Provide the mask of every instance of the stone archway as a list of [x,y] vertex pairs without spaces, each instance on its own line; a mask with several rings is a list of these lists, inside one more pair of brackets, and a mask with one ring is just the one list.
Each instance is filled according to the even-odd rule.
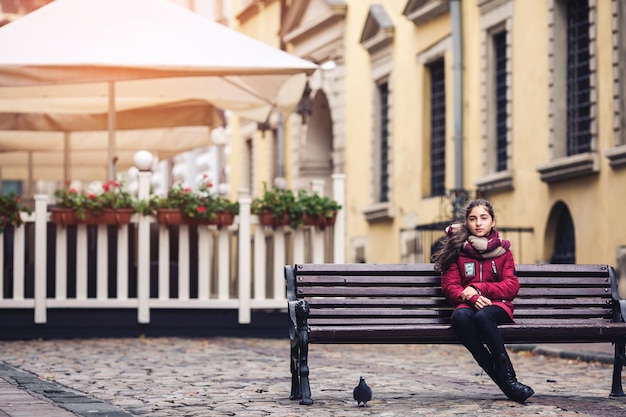
[[572,264],[576,263],[576,250],[575,227],[569,209],[565,203],[561,202],[557,202],[553,207],[550,213],[546,230],[546,242],[545,246],[546,254],[545,259],[549,260],[549,263],[562,264]]
[[325,195],[332,195],[332,185],[331,176],[333,172],[333,130],[331,114],[327,97],[323,90],[318,90],[315,95],[312,104],[312,113],[307,126],[305,142],[300,150],[300,155],[299,176],[303,182],[308,183],[312,180],[323,179],[325,186]]

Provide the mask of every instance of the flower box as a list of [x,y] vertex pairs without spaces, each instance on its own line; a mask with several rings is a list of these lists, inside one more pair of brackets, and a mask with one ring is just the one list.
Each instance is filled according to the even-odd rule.
[[258,215],[259,221],[262,225],[275,228],[285,226],[290,224],[290,218],[288,213],[285,213],[275,216],[272,212],[263,210]]
[[336,221],[337,212],[333,212],[332,216],[328,216],[322,215],[316,216],[305,213],[303,215],[303,222],[305,226],[313,226],[318,227],[323,229],[323,228],[334,225]]
[[219,211],[215,212],[215,219],[203,218],[190,218],[184,215],[182,210],[174,208],[160,208],[156,210],[156,214],[157,222],[166,226],[183,225],[207,225],[228,226],[234,224],[234,213],[227,211]]
[[84,210],[84,216],[79,216],[75,210],[70,208],[51,208],[51,221],[56,224],[61,226],[82,224],[88,224],[119,225],[117,226],[129,224],[135,209],[103,209],[100,213],[96,214],[91,210]]
[[50,208],[51,216],[51,221],[55,224],[63,226],[69,225],[86,224],[94,224],[92,211],[88,210],[84,210],[84,215],[81,219],[75,210],[70,208]]

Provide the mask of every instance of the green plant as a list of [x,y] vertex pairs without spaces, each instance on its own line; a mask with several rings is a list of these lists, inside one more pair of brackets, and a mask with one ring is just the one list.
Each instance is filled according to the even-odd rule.
[[321,216],[329,218],[333,216],[336,212],[343,207],[335,201],[325,196],[321,196],[316,193],[310,194],[305,190],[300,190],[298,193],[298,201],[301,206],[304,213],[314,217],[319,217]]
[[216,196],[212,189],[213,185],[211,181],[207,181],[205,176],[205,181],[201,182],[196,192],[189,187],[183,187],[181,183],[171,187],[165,197],[152,196],[148,202],[141,202],[139,208],[145,212],[155,212],[153,211],[160,208],[169,209],[180,209],[187,218],[194,219],[204,219],[215,220],[217,211],[227,211],[235,214],[239,214],[239,203],[231,201],[224,197]]
[[21,199],[14,191],[7,194],[0,194],[0,233],[3,233],[7,225],[20,226],[23,222],[20,212],[26,212],[30,214],[31,212],[30,208],[21,203]]
[[55,205],[60,208],[66,208],[74,210],[78,219],[85,219],[86,210],[91,210],[94,215],[99,215],[106,209],[135,209],[135,202],[130,194],[122,188],[122,184],[116,181],[112,180],[103,184],[101,193],[90,193],[83,191],[79,191],[74,188],[65,187],[65,188],[56,190],[54,194],[57,200]]
[[254,198],[251,205],[251,210],[253,214],[259,214],[265,211],[271,213],[273,218],[278,219],[285,215],[289,216],[290,227],[295,228],[302,223],[302,207],[298,202],[295,194],[289,189],[282,189],[275,187],[271,190],[267,188],[267,184],[264,182],[264,191],[261,197]]

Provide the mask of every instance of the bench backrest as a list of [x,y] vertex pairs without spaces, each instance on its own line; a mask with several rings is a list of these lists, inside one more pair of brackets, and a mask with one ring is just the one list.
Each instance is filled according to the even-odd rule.
[[[434,272],[433,264],[298,264],[286,269],[289,300],[307,299],[310,310],[308,321],[309,328],[323,333],[324,328],[335,330],[352,326],[373,329],[394,326],[448,326],[452,309],[443,296],[440,287],[440,275]],[[612,295],[617,294],[614,269],[606,265],[557,265],[553,264],[531,265],[518,264],[515,269],[522,288],[514,302],[516,323],[541,323],[588,320],[613,321],[615,312]]]

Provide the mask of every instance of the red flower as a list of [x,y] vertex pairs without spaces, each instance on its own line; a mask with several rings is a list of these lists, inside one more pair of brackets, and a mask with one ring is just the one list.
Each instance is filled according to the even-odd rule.
[[205,213],[207,209],[206,208],[205,206],[199,206],[197,209],[197,211],[201,213]]
[[90,194],[89,193],[88,198],[93,200],[94,198],[95,200],[96,196],[95,194]]
[[106,183],[102,185],[102,187],[105,192],[108,191],[109,191],[110,187],[109,184]]

